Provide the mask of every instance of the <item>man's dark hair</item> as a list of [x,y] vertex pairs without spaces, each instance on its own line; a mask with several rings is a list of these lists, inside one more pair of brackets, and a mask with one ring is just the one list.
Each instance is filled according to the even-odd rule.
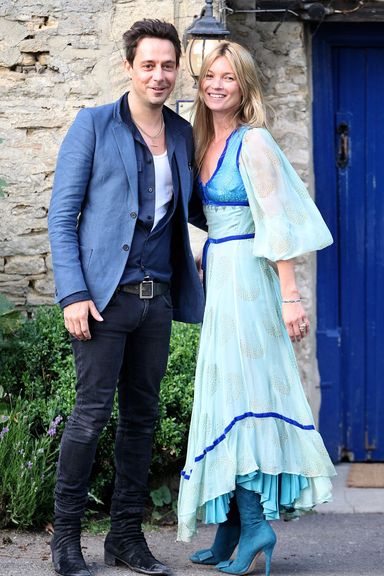
[[181,54],[181,43],[176,28],[170,23],[156,19],[144,19],[134,23],[130,29],[123,34],[123,40],[125,53],[125,57],[131,66],[136,54],[137,45],[142,38],[151,37],[169,40],[174,45],[176,56],[176,64],[178,67]]

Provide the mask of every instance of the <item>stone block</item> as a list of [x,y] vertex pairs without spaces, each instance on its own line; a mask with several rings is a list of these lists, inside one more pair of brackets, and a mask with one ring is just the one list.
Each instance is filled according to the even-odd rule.
[[47,277],[51,277],[53,283],[53,279],[52,272],[53,271],[52,256],[50,252],[46,255],[45,259],[45,263],[47,271]]
[[84,58],[80,57],[72,61],[70,67],[71,74],[81,78],[82,77],[92,73],[95,66],[97,62],[96,58]]
[[27,53],[32,53],[49,52],[48,42],[46,38],[36,37],[38,38],[28,39],[24,40],[19,43],[19,51]]
[[2,67],[0,62],[0,89],[2,93],[3,100],[6,94],[8,96],[12,93],[12,89],[16,86],[18,91],[20,90],[22,84],[26,82],[26,77],[24,74],[17,72],[13,70],[12,71],[7,68]]
[[[67,124],[67,117],[61,114],[57,114],[55,110],[45,110],[37,108],[34,113],[26,112],[22,115],[18,115],[12,118],[14,128],[18,129],[43,128],[59,128]],[[30,112],[30,103],[25,103]]]
[[29,290],[26,295],[26,304],[29,306],[50,305],[54,305],[54,300],[53,295],[43,295],[38,293],[33,290]]
[[14,20],[10,19],[0,19],[0,37],[2,41],[3,46],[8,47],[16,47],[25,37],[28,33],[27,27],[23,24],[18,23],[15,18]]
[[31,53],[22,53],[21,56],[20,62],[22,66],[34,66],[36,62],[36,57]]
[[50,60],[49,55],[48,53],[43,52],[38,55],[38,61],[41,66],[48,66]]
[[10,68],[18,64],[20,59],[20,52],[19,48],[11,47],[1,51],[0,56],[0,67]]
[[91,78],[79,79],[70,80],[70,81],[66,83],[66,87],[69,88],[69,95],[83,96],[89,97],[93,97],[97,96],[100,92],[100,88],[95,82],[92,77]]
[[21,237],[13,235],[11,239],[2,241],[0,249],[1,249],[2,256],[10,256],[21,253],[27,255],[39,255],[48,253],[49,249],[48,233],[44,233],[31,233]]
[[55,292],[55,287],[52,278],[48,279],[45,275],[44,278],[42,278],[38,279],[33,282],[33,286],[36,292],[40,295],[44,295],[53,296]]
[[40,274],[46,272],[45,259],[41,256],[12,256],[7,258],[5,262],[4,271],[8,274],[19,274],[23,275]]
[[38,219],[46,217],[47,213],[47,209],[43,207],[38,206],[34,206],[22,204],[18,204],[12,208],[10,212],[12,216],[19,218],[26,218],[30,221],[33,217]]
[[63,14],[67,15],[73,12],[78,20],[83,14],[98,14],[104,12],[106,12],[108,15],[113,12],[115,1],[111,0],[93,0],[90,3],[89,0],[62,0],[60,4]]
[[[97,30],[94,31],[93,24],[87,32],[75,35],[73,34],[67,37],[67,45],[69,45],[75,49],[81,49],[85,50],[88,49],[97,50],[100,48],[101,40],[97,34]],[[70,31],[73,32],[73,30]]]
[[9,298],[13,301],[15,297],[24,298],[26,294],[28,286],[28,279],[16,275],[14,276],[12,275],[0,274],[0,293]]

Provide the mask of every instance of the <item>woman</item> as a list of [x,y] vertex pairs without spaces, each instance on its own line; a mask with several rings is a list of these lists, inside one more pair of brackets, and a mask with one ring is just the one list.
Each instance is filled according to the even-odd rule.
[[[336,473],[320,437],[314,427],[312,414],[303,391],[291,342],[301,340],[309,333],[309,321],[296,286],[293,257],[322,248],[332,243],[332,237],[302,182],[267,130],[265,112],[255,66],[251,55],[238,44],[223,41],[204,61],[199,82],[194,130],[201,191],[208,228],[208,238],[203,255],[207,295],[196,373],[195,393],[186,464],[182,472],[179,499],[179,540],[189,540],[196,528],[196,518],[219,525],[212,548],[194,553],[192,562],[215,565],[223,573],[244,574],[253,569],[255,560],[261,551],[265,552],[267,576],[276,536],[267,520],[279,518],[280,513],[297,514],[331,498],[331,477]],[[235,561],[229,560],[237,544],[238,550]],[[278,277],[269,262],[274,261],[278,270]]]

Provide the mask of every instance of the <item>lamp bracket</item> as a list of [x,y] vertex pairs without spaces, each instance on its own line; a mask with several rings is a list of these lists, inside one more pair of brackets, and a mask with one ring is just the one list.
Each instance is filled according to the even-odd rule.
[[191,25],[187,28],[185,34],[188,36],[226,38],[230,33],[221,22],[214,17],[212,4],[213,0],[206,0],[205,5],[200,12],[200,16],[195,18]]

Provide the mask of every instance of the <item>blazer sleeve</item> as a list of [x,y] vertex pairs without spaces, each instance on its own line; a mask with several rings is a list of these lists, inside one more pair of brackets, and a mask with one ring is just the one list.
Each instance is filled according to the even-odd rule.
[[56,301],[60,301],[72,294],[87,290],[80,259],[80,248],[77,227],[92,171],[95,143],[95,134],[92,115],[88,109],[81,109],[66,135],[61,146],[58,157],[48,218],[48,228],[51,247],[53,267],[56,287]]
[[204,231],[208,230],[207,222],[204,214],[202,201],[201,196],[199,192],[199,185],[197,180],[197,176],[195,176],[194,181],[193,188],[189,204],[189,217],[188,219],[189,223],[200,229]]
[[272,261],[287,260],[306,253],[324,248],[333,242],[332,236],[315,204],[311,198],[304,184],[266,128],[253,128],[248,130],[244,137],[240,157],[239,168],[246,190],[255,225],[255,236],[253,252],[255,256],[266,257]]

